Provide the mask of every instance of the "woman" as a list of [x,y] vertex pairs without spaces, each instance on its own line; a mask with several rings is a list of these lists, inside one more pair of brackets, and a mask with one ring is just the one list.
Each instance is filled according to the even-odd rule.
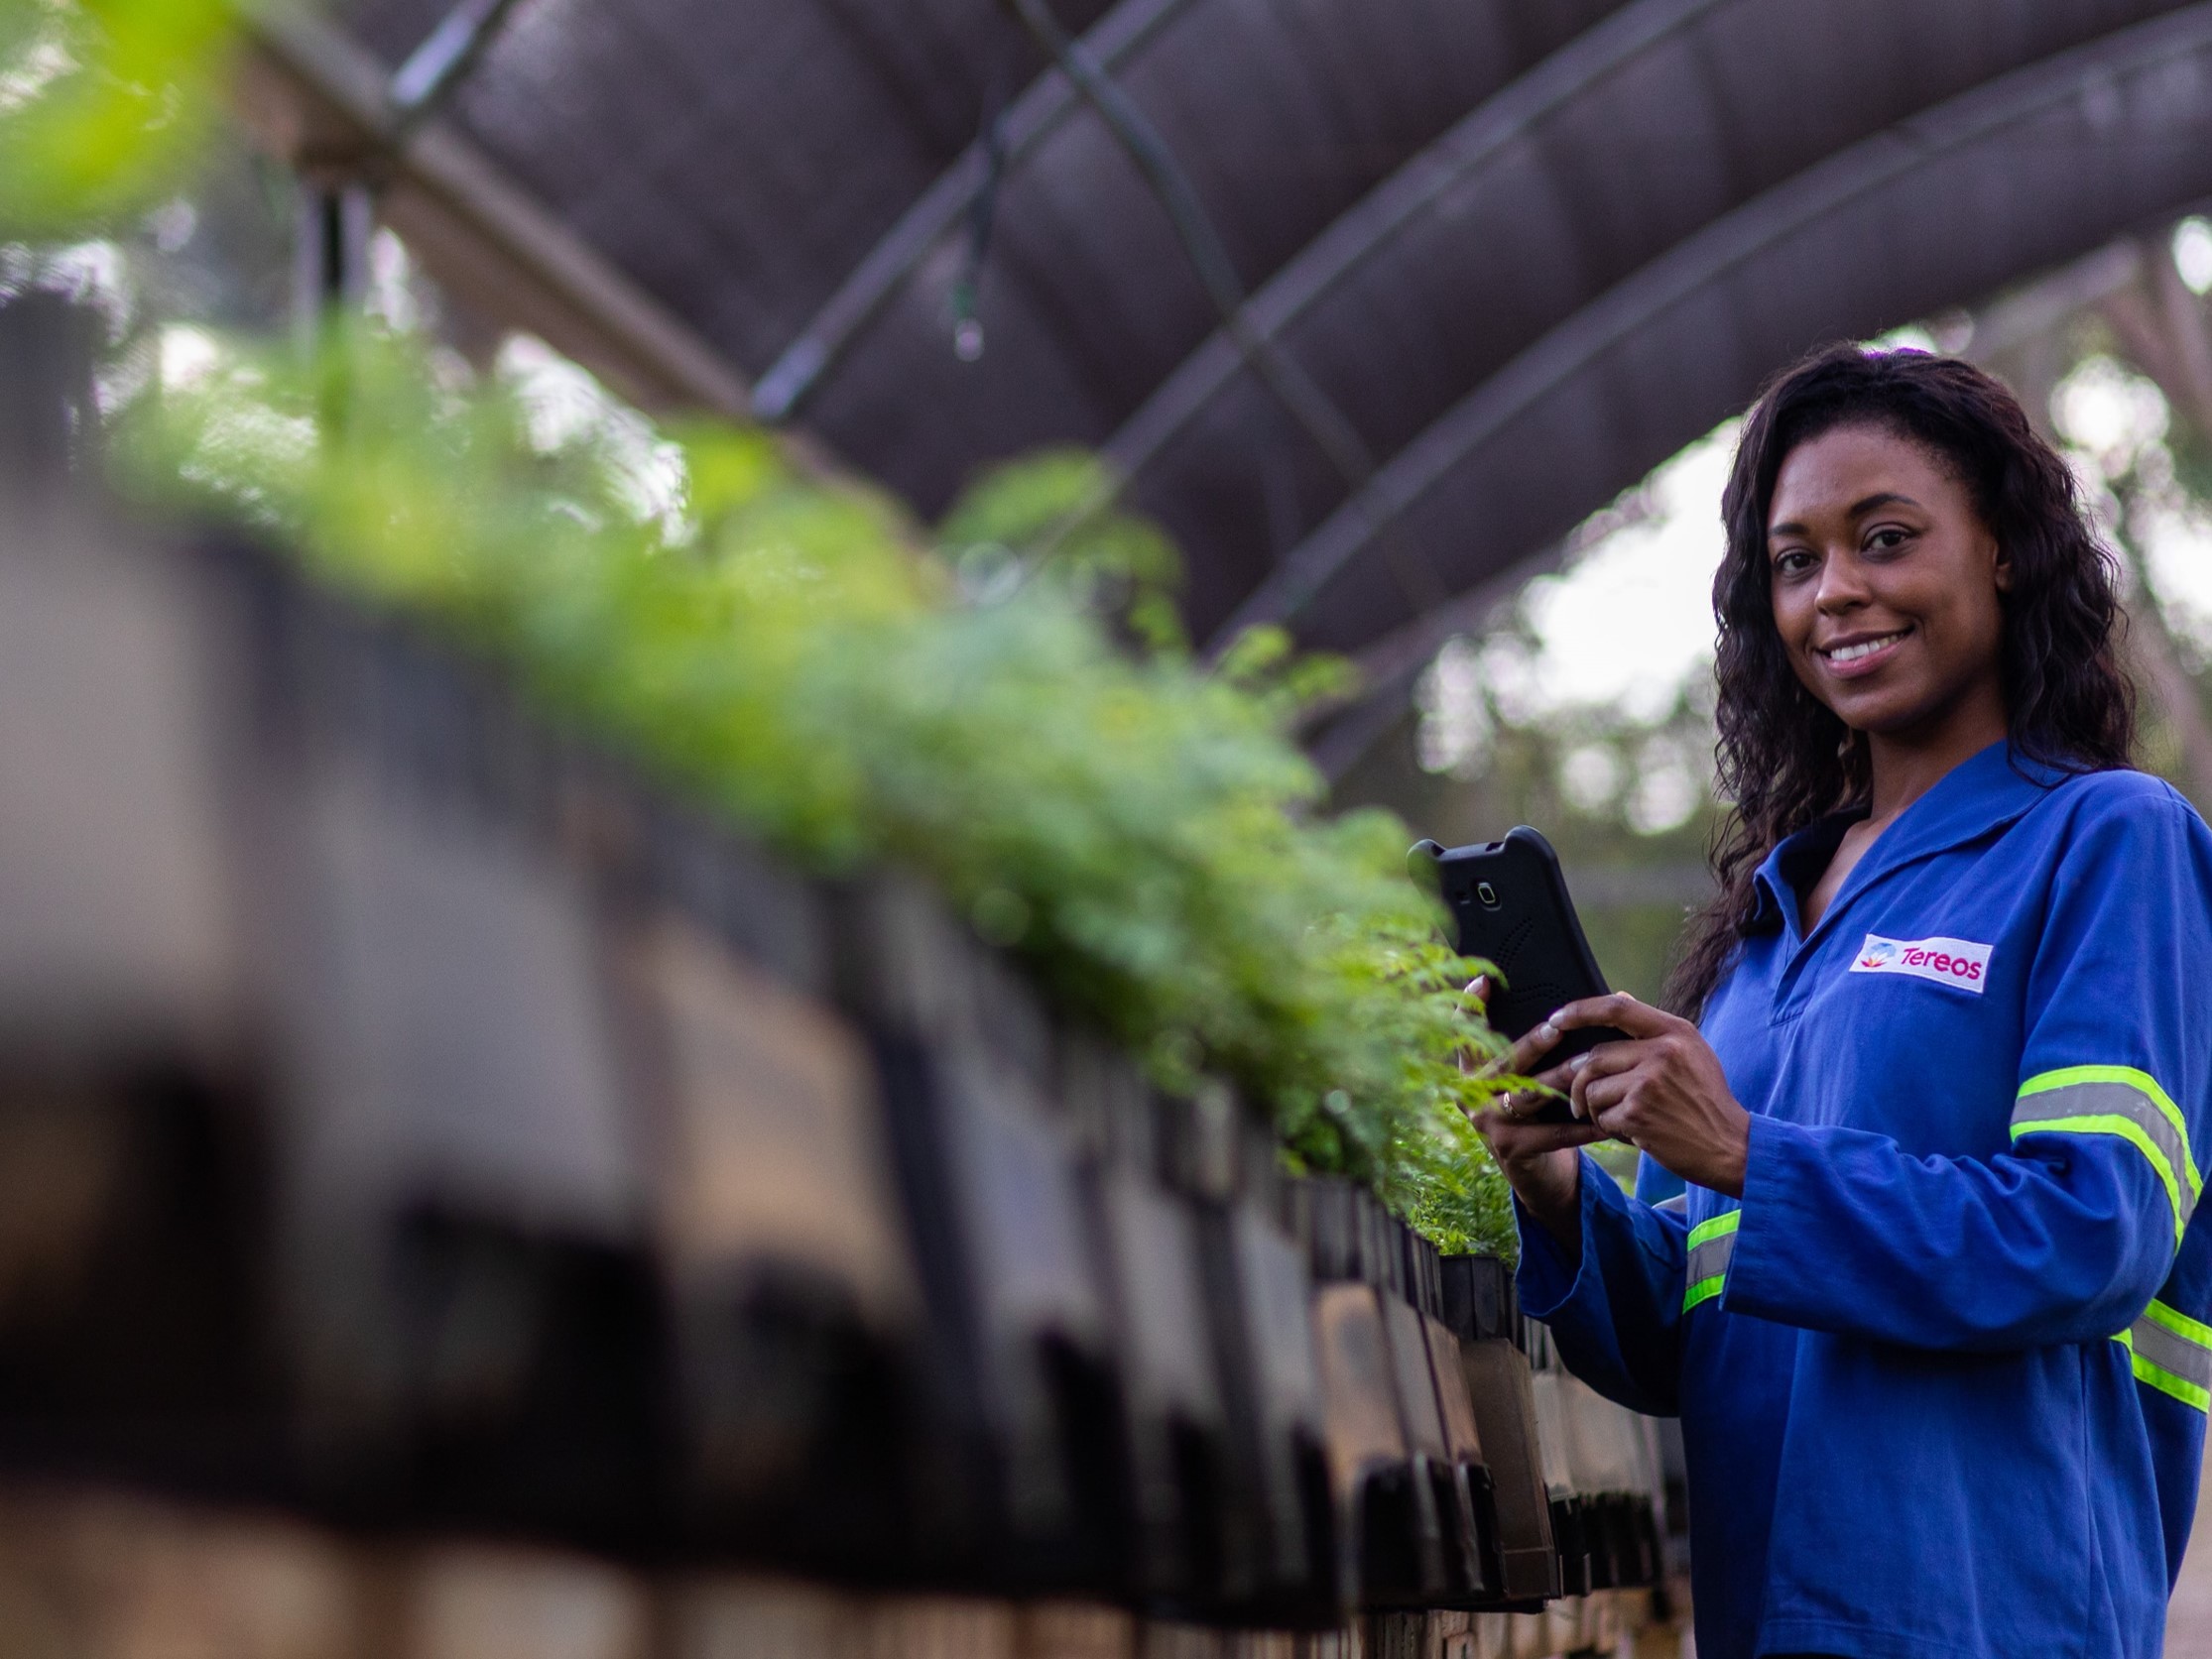
[[[1714,856],[1721,893],[1693,924],[1673,999],[1697,1023],[1617,996],[1567,1006],[1516,1046],[1509,1067],[1570,1097],[1573,1126],[1519,1123],[1544,1097],[1525,1090],[1479,1120],[1516,1191],[1524,1245],[1520,1293],[1576,1372],[1629,1406],[1683,1417],[1700,1656],[2153,1656],[2196,1495],[2212,1371],[2212,1244],[2192,1218],[2212,1140],[2212,834],[2171,787],[2128,768],[2133,708],[2117,654],[2115,568],[2083,521],[2068,473],[2002,386],[1966,364],[1913,352],[1817,354],[1775,383],[1748,420],[1724,502],[1728,548],[1716,582],[1721,781],[1737,808]],[[1605,1136],[1640,1146],[1645,1174],[1633,1199],[1575,1148]],[[1561,1031],[1612,1024],[1629,1037],[1538,1073]]]

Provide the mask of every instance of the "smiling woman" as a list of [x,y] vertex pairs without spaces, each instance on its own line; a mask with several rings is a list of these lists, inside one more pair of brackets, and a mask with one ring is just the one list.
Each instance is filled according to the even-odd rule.
[[1803,922],[1812,927],[1866,850],[1910,801],[1965,757],[2002,739],[2008,730],[2001,671],[2002,595],[2012,587],[2012,567],[1956,469],[1916,440],[1871,426],[1844,425],[1798,443],[1776,480],[1769,536],[1773,622],[1800,684],[1883,757],[1871,767],[1884,788],[1866,817],[1851,826],[1805,900]]
[[[2067,472],[2002,386],[1968,365],[1924,354],[1835,348],[1782,376],[1748,419],[1724,502],[1729,547],[1716,581],[1721,779],[1737,808],[1714,859],[1723,891],[1698,922],[1671,1013],[1615,995],[1565,1007],[1522,1040],[1507,1064],[1568,1095],[1576,1123],[1539,1126],[1515,1096],[1482,1121],[1515,1189],[1524,1244],[1520,1294],[1576,1372],[1616,1400],[1684,1419],[1699,1653],[1718,1659],[1783,1654],[2156,1654],[2166,1598],[2190,1528],[2212,1393],[2212,1231],[2194,1224],[2212,1139],[2212,1052],[2191,990],[2212,973],[2212,833],[2171,788],[2127,768],[2133,713],[2119,661],[2115,566],[2084,524]],[[1643,1150],[1637,1194],[1628,1198],[1576,1148],[1609,1135]],[[1541,1071],[1564,1033],[1602,1023],[1628,1036]]]
[[1847,802],[1868,801],[1868,816],[1837,851],[1842,869],[1812,893],[1816,916],[1887,822],[1960,761],[2002,736],[2039,760],[2090,770],[2128,766],[2133,739],[2133,696],[2116,654],[2117,567],[2084,521],[2072,476],[2005,387],[1968,364],[1915,351],[1869,353],[1844,346],[1817,354],[1776,382],[1748,421],[1722,507],[1729,545],[1713,589],[1722,638],[1718,659],[1721,791],[1737,808],[1714,862],[1721,892],[1694,924],[1668,999],[1685,1013],[1701,1007],[1730,962],[1757,907],[1756,869],[1782,838]]

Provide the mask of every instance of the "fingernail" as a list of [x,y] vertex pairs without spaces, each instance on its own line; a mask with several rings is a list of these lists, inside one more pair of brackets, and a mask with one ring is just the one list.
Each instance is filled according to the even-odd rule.
[[1537,1034],[1540,1040],[1547,1044],[1554,1043],[1558,1040],[1559,1033],[1555,1027],[1550,1021],[1546,1020],[1538,1029]]
[[1591,1056],[1586,1052],[1572,1057],[1568,1063],[1570,1071],[1577,1072],[1584,1068]]

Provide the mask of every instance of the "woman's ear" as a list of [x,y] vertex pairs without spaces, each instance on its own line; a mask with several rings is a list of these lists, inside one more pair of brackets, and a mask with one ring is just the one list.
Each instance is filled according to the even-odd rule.
[[2013,589],[2014,568],[2008,552],[2001,543],[1996,543],[1993,537],[1993,574],[1996,588],[2002,593],[2008,593]]

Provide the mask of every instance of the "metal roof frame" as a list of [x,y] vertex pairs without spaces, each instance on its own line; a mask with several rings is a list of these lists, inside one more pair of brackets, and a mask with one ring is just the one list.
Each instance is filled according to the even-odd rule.
[[1223,625],[1222,634],[1294,617],[1384,530],[1440,484],[1477,447],[1608,349],[1658,322],[1672,308],[1784,238],[1862,196],[2111,81],[2161,69],[2177,58],[2212,53],[2212,0],[2138,27],[2126,34],[2028,67],[1865,141],[1714,222],[1530,347],[1406,447],[1290,555]]
[[[845,276],[808,324],[756,383],[753,404],[760,418],[779,423],[796,417],[818,386],[933,248],[955,230],[983,187],[990,168],[986,145],[979,139],[961,155]],[[1005,113],[1006,166],[1017,167],[1082,106],[1082,95],[1056,65],[1031,84]],[[1123,0],[1084,37],[1091,59],[1109,70],[1140,51],[1194,0]]]
[[[1818,337],[1875,331],[1983,295],[2212,193],[2212,56],[2199,49],[2207,3],[2168,0],[1053,0],[1090,57],[1175,155],[1228,253],[1243,299],[1224,316],[1108,121],[1026,41],[1001,0],[628,0],[623,8],[520,2],[465,83],[415,136],[389,129],[388,67],[345,34],[405,59],[441,14],[431,0],[329,0],[341,23],[258,22],[280,150],[307,168],[380,169],[383,211],[471,308],[544,334],[642,401],[791,421],[932,514],[982,465],[1045,443],[1097,446],[1186,550],[1192,628],[1215,639],[1253,619],[1289,620],[1305,642],[1396,662],[1491,584],[1544,556],[1568,528],[1746,399],[1779,362]],[[1904,219],[1980,178],[1975,237],[1919,255],[1909,283],[1848,253],[1806,264],[1821,227],[1892,210]],[[954,360],[944,302],[976,276],[953,241],[991,172],[983,122],[1006,146],[982,299],[991,345],[979,363]],[[1269,391],[1239,332],[1293,359],[1380,464],[1359,483]],[[2104,109],[2135,173],[2091,192],[2108,135],[2072,107]],[[2064,129],[2063,153],[2007,156],[2007,145]],[[2024,169],[2058,180],[2048,199],[2016,187]]]
[[[1244,306],[1251,328],[1266,339],[1281,336],[1326,292],[1342,282],[1412,220],[1431,209],[1544,115],[1582,95],[1656,44],[1731,0],[1636,0],[1483,102],[1455,127],[1346,213],[1274,276]],[[1103,452],[1124,474],[1138,475],[1235,379],[1243,364],[1224,331],[1206,339],[1108,440]]]

